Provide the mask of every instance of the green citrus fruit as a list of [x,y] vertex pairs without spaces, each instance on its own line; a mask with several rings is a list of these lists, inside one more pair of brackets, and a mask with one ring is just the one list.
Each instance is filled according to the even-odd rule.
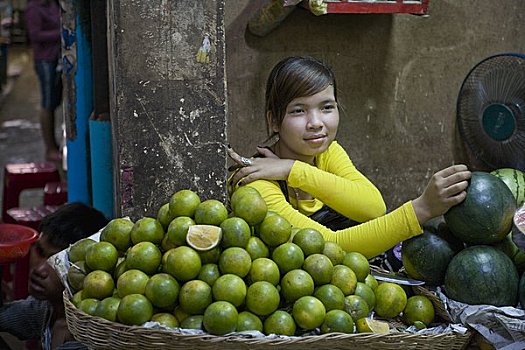
[[364,282],[366,278],[370,273],[370,268],[368,260],[365,256],[357,252],[349,252],[344,255],[343,264],[349,267],[353,270],[356,275],[358,282]]
[[247,251],[242,248],[238,247],[232,247],[226,249],[222,252],[218,263],[219,269],[222,274],[234,274],[242,278],[243,278],[249,273],[252,263],[251,258]]
[[304,262],[304,254],[300,247],[293,243],[285,242],[274,249],[272,253],[272,259],[278,266],[280,271],[283,275],[288,272],[294,269],[298,269],[302,267]]
[[117,319],[122,323],[128,325],[141,325],[150,320],[153,315],[153,307],[151,303],[144,295],[140,294],[130,294],[123,297],[120,301],[117,311]]
[[183,310],[190,314],[190,315],[203,314],[204,310],[212,303],[212,290],[210,286],[206,283],[200,280],[191,280],[182,285],[179,295],[179,303]]
[[223,250],[219,247],[221,246],[216,246],[216,247],[210,250],[206,251],[198,251],[198,253],[201,259],[202,264],[206,264],[211,263],[215,264],[219,262],[218,261]]
[[234,305],[226,301],[216,301],[209,305],[206,309],[203,316],[203,327],[211,334],[218,335],[222,335],[233,332],[236,330],[238,319],[238,312]]
[[197,279],[201,280],[207,283],[212,287],[214,283],[218,278],[221,275],[219,271],[218,265],[213,263],[203,264],[202,266],[198,276],[197,275]]
[[126,255],[126,269],[137,269],[142,271],[150,275],[155,273],[158,269],[160,265],[162,257],[162,254],[160,250],[154,243],[148,241],[144,241],[136,244],[131,247],[128,251]]
[[253,191],[245,192],[239,195],[233,194],[230,202],[233,215],[239,217],[243,219],[251,226],[261,223],[266,216],[267,212],[267,206],[265,201],[262,197],[257,190]]
[[145,287],[150,277],[142,271],[136,269],[132,269],[128,270],[121,274],[116,283],[117,287],[118,296],[122,298],[123,297],[130,294],[144,294]]
[[157,322],[161,325],[170,328],[174,328],[179,327],[179,323],[177,319],[173,314],[169,313],[156,313],[151,317],[151,321],[153,322]]
[[78,291],[83,289],[83,283],[84,279],[87,274],[87,267],[85,261],[80,260],[70,266],[67,273],[67,280],[69,285],[74,291]]
[[169,273],[179,281],[182,282],[191,280],[197,277],[202,266],[199,254],[191,248],[186,246],[181,246],[171,250],[166,259],[166,263],[164,267],[165,272]]
[[120,298],[111,296],[103,299],[98,304],[94,314],[96,316],[101,317],[109,321],[114,322],[117,320],[117,313],[118,307],[120,303]]
[[160,245],[164,236],[164,230],[161,224],[157,219],[150,217],[143,217],[135,222],[131,230],[130,235],[132,244],[136,244],[140,242],[148,241]]
[[169,202],[164,204],[159,208],[159,209],[157,213],[157,219],[161,224],[163,227],[166,231],[170,223],[175,217],[171,213],[169,209]]
[[228,218],[228,212],[226,208],[223,203],[215,199],[209,199],[200,203],[197,207],[194,214],[195,223],[200,224],[220,226],[221,223]]
[[259,316],[265,316],[270,314],[276,310],[279,306],[280,302],[280,298],[279,293],[276,287],[272,284],[268,282],[264,281],[259,281],[250,285],[247,290],[246,301],[246,306],[247,310]]
[[351,269],[345,265],[335,265],[333,271],[332,278],[330,283],[340,288],[343,293],[347,295],[353,294],[357,285],[357,279],[355,274],[352,269]]
[[351,315],[352,319],[356,321],[361,318],[368,316],[370,311],[366,300],[359,296],[355,295],[349,295],[345,297],[345,302],[344,311]]
[[71,300],[74,306],[78,308],[79,308],[79,305],[83,298],[82,293],[83,295],[82,290],[80,290],[74,294]]
[[176,279],[166,273],[159,273],[150,277],[144,289],[144,293],[156,308],[169,308],[173,309],[177,302],[180,289],[180,286]]
[[212,225],[193,225],[188,228],[188,231],[186,237],[186,241],[188,245],[197,251],[208,251],[218,246],[221,240],[222,236],[222,231],[220,227]]
[[178,216],[171,221],[168,227],[166,235],[168,243],[177,246],[182,246],[187,245],[186,241],[186,237],[188,230],[190,226],[195,225],[195,221],[191,217],[183,216]]
[[128,249],[131,244],[131,238],[130,234],[133,227],[134,223],[128,219],[124,218],[115,218],[110,221],[102,230],[100,236],[100,241],[106,241],[112,244],[116,247],[119,252],[124,252]]
[[191,329],[204,330],[203,325],[203,315],[190,315],[181,322],[181,328],[187,329]]
[[305,256],[308,256],[312,254],[320,254],[324,251],[325,241],[323,237],[320,232],[315,229],[311,228],[304,228],[298,230],[293,237],[292,242],[298,245],[303,251]]
[[341,290],[337,287],[331,284],[325,284],[315,289],[313,295],[321,301],[325,307],[326,310],[328,311],[336,309],[343,310],[344,308],[344,302],[345,296]]
[[369,274],[365,279],[365,281],[364,283],[368,285],[375,292],[376,289],[378,285],[378,281],[377,280],[373,275]]
[[84,298],[84,299],[80,301],[78,308],[79,309],[85,313],[89,315],[95,315],[97,307],[100,302],[98,299],[92,298]]
[[187,189],[183,189],[173,194],[170,199],[169,204],[169,208],[171,216],[176,217],[182,216],[193,217],[197,207],[201,202],[200,197],[196,193],[191,190]]
[[267,317],[264,321],[263,330],[266,335],[274,334],[278,335],[293,336],[296,330],[296,324],[292,316],[287,312],[283,310],[277,310]]
[[330,241],[326,241],[323,250],[322,254],[323,254],[330,258],[331,261],[334,266],[337,265],[342,264],[346,253],[339,244]]
[[321,285],[325,284],[330,283],[332,278],[333,272],[333,266],[331,260],[326,256],[322,254],[315,253],[308,256],[304,261],[303,265],[303,269],[311,275],[314,281],[315,285]]
[[322,334],[331,333],[354,333],[354,322],[352,318],[349,314],[342,310],[331,310],[326,313],[325,318],[320,328]]
[[259,236],[263,242],[267,245],[271,247],[275,247],[284,243],[288,242],[289,238],[291,234],[292,227],[290,223],[285,218],[278,214],[275,214],[270,216],[266,216],[259,226]]
[[290,303],[294,302],[301,297],[313,294],[314,290],[314,282],[312,278],[306,271],[299,269],[294,269],[285,274],[281,280],[280,287],[281,285],[281,292],[285,300]]
[[92,271],[97,270],[102,270],[108,272],[112,272],[116,265],[118,258],[118,252],[116,248],[111,243],[107,242],[97,242],[89,246],[86,251],[85,261],[87,265]]
[[174,316],[176,317],[182,328],[186,328],[184,327],[182,327],[182,322],[187,318],[191,315],[190,314],[183,310],[181,306],[180,308],[180,305],[177,305],[173,311]]
[[96,243],[96,241],[90,238],[84,238],[74,243],[69,249],[68,256],[69,260],[71,263],[75,263],[78,261],[84,261],[85,259],[87,248]]
[[390,329],[389,324],[385,321],[376,320],[366,317],[358,319],[355,323],[357,331],[360,333],[389,333]]
[[267,281],[275,285],[279,284],[280,278],[280,272],[279,268],[276,263],[272,260],[267,258],[256,258],[252,263],[250,271],[248,277],[251,284],[258,281]]
[[235,247],[239,247],[244,248],[246,247],[251,236],[251,229],[247,222],[243,219],[239,217],[230,217],[223,221],[220,226],[223,235],[222,239],[221,244],[223,248]]
[[354,294],[362,297],[367,303],[369,307],[369,311],[371,311],[374,309],[376,301],[374,290],[363,282],[357,282],[356,288]]
[[392,283],[388,282],[383,283],[379,284],[375,292],[376,300],[375,312],[380,316],[386,318],[393,318],[400,314],[404,310],[407,303],[407,296],[405,290],[397,284]]
[[231,274],[224,274],[218,278],[215,282],[212,287],[212,292],[214,300],[219,301],[226,301],[232,304],[236,307],[243,305],[245,301],[247,290],[246,285],[243,279],[237,275]]
[[258,258],[265,258],[270,256],[269,252],[269,248],[266,245],[260,238],[255,236],[251,236],[245,248],[253,260],[257,259]]
[[411,325],[418,321],[423,322],[427,327],[432,323],[434,319],[435,313],[434,307],[432,303],[426,296],[422,295],[415,295],[408,298],[405,308],[403,312],[403,319],[407,324]]
[[256,331],[263,332],[263,324],[260,318],[256,315],[248,311],[243,311],[238,314],[238,318],[236,330],[237,332],[246,331]]
[[295,301],[293,305],[292,314],[295,321],[299,327],[305,330],[311,330],[321,326],[325,318],[326,312],[325,308],[322,302],[318,299],[312,296],[303,296]]
[[93,298],[101,300],[112,295],[115,285],[112,276],[108,272],[100,270],[96,270],[91,272],[84,278],[83,287],[83,296],[86,298]]

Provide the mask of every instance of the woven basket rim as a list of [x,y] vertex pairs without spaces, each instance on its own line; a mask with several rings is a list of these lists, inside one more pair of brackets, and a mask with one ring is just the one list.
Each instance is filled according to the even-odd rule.
[[405,345],[414,344],[418,346],[413,349],[419,348],[432,349],[462,349],[469,341],[473,334],[469,329],[465,334],[450,332],[435,334],[427,334],[400,332],[392,332],[383,334],[375,333],[330,333],[318,335],[311,335],[287,337],[252,337],[236,334],[220,336],[208,334],[191,334],[182,332],[176,329],[169,329],[151,328],[140,326],[129,326],[87,314],[76,308],[71,301],[66,289],[63,294],[67,322],[71,332],[76,339],[91,348],[134,349],[158,348],[163,346],[169,349],[182,349],[192,345],[206,348],[206,343],[217,347],[217,344],[228,344],[228,349],[235,349],[236,344],[244,349],[248,347],[257,349],[256,345],[273,346],[290,346],[294,344],[303,348],[310,346],[319,347],[319,342],[323,342],[323,347],[329,346],[331,342],[350,342],[355,341],[362,343],[378,344],[377,349],[385,348],[379,344],[401,344],[408,349]]

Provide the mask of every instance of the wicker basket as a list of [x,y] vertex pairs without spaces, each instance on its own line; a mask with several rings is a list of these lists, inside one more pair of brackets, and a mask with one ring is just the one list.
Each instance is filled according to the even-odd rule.
[[469,343],[472,334],[469,330],[464,335],[455,332],[435,334],[417,334],[398,332],[383,334],[362,333],[358,334],[347,334],[335,333],[311,336],[275,338],[271,337],[257,338],[235,335],[227,336],[216,336],[207,334],[191,335],[182,333],[175,330],[166,330],[134,326],[127,326],[89,315],[76,308],[68,298],[67,292],[64,292],[64,298],[66,317],[68,326],[75,339],[83,343],[91,349],[131,350],[136,349],[184,349],[215,350],[224,348],[229,349],[270,349],[303,350],[320,348],[341,349],[372,349],[376,350],[419,349],[441,349],[445,350],[464,349]]

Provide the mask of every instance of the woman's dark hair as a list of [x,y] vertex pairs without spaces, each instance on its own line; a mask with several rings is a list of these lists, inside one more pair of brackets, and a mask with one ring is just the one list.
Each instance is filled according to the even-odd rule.
[[79,240],[87,237],[95,233],[107,224],[108,220],[101,212],[94,208],[78,202],[67,204],[62,206],[54,212],[46,216],[42,221],[40,225],[40,230],[42,234],[47,236],[51,244],[58,248],[64,249]]
[[277,63],[271,72],[268,78],[266,88],[266,102],[265,107],[268,135],[272,137],[272,125],[280,125],[286,113],[286,108],[291,101],[296,98],[310,96],[320,92],[332,85],[334,89],[334,96],[337,102],[337,91],[335,78],[331,69],[324,63],[319,60],[312,57],[305,57],[296,56],[286,58]]

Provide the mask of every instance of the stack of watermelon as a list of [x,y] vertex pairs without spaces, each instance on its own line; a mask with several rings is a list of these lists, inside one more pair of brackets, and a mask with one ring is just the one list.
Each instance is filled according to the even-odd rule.
[[514,244],[523,234],[517,225],[513,228],[513,220],[525,202],[525,174],[519,170],[507,168],[490,172],[473,172],[467,191],[467,197],[462,203],[452,208],[438,221],[426,226],[423,234],[403,242],[402,259],[408,276],[425,281],[427,285],[444,287],[444,292],[449,298],[472,305],[486,304],[497,306],[517,306],[519,301],[525,307],[525,247]]

